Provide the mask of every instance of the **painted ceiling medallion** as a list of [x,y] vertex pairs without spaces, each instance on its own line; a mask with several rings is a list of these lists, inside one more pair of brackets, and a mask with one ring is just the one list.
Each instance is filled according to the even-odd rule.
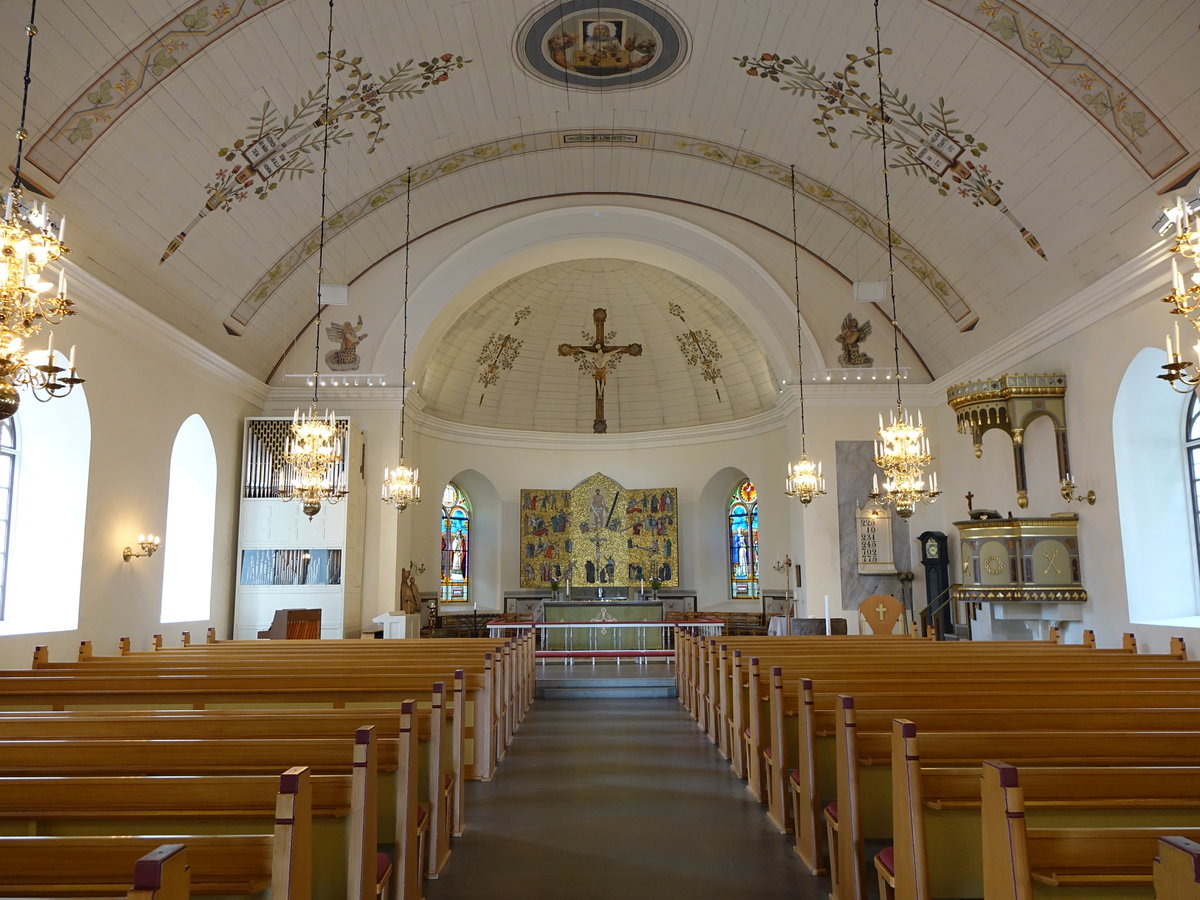
[[645,86],[661,81],[676,72],[686,61],[689,45],[686,30],[673,14],[660,5],[636,0],[554,0],[535,11],[518,30],[515,45],[517,60],[529,74],[554,86],[595,91]]

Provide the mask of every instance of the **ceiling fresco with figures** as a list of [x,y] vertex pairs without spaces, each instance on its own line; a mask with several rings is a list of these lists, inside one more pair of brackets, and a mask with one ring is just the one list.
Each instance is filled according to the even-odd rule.
[[[417,388],[429,413],[465,423],[503,423],[532,407],[542,382],[572,375],[554,347],[588,326],[592,307],[605,305],[618,336],[658,346],[653,375],[679,393],[688,424],[736,419],[770,408],[787,365],[754,348],[793,313],[791,190],[796,194],[801,314],[821,366],[837,367],[844,320],[851,313],[873,332],[867,347],[877,358],[890,356],[889,313],[851,300],[851,283],[887,277],[880,123],[886,113],[897,298],[905,364],[919,380],[937,379],[1053,309],[1151,246],[1156,213],[1200,164],[1200,84],[1178,71],[1200,29],[1200,6],[1190,0],[879,0],[881,53],[870,0],[502,0],[336,0],[332,78],[325,95],[326,0],[76,0],[39,4],[24,175],[71,224],[71,261],[253,376],[281,385],[293,341],[311,347],[320,189],[320,129],[313,127],[328,100],[333,139],[329,153],[326,282],[350,285],[349,304],[329,316],[374,336],[361,349],[376,370],[398,350],[397,296],[364,289],[374,268],[394,266],[406,234],[406,200],[410,195],[415,322],[434,322],[445,299],[421,288],[454,248],[549,209],[642,208],[698,228],[769,274],[780,290],[754,295],[754,315],[653,255],[632,261],[580,250],[576,259],[507,274],[461,306],[462,327],[413,332]],[[16,1],[0,5],[0,121],[16,124],[29,6]],[[676,338],[707,331],[723,374],[715,382],[683,357]],[[609,389],[629,402],[647,385],[650,355],[624,361]],[[649,429],[656,414],[631,403],[621,430]],[[562,407],[553,414],[587,431],[591,410]],[[523,348],[508,370],[501,362],[517,340]],[[522,277],[540,301],[517,297]],[[638,285],[659,284],[662,296],[638,293]],[[325,347],[346,368],[349,350]],[[624,307],[610,285],[630,287]]]

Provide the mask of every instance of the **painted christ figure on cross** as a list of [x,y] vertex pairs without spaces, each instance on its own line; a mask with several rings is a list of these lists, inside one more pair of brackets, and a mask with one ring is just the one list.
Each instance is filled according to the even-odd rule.
[[592,310],[595,327],[595,341],[586,345],[559,344],[558,356],[573,357],[579,362],[581,371],[592,375],[595,387],[595,416],[593,424],[593,433],[605,433],[607,429],[604,407],[605,390],[608,373],[624,355],[636,357],[642,355],[642,346],[638,343],[623,345],[608,345],[605,341],[605,324],[607,313],[603,307]]

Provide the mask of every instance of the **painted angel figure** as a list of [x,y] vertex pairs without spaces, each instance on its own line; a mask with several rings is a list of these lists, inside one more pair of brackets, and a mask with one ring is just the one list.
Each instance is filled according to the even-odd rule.
[[360,314],[354,324],[347,322],[330,324],[325,328],[328,339],[339,342],[339,348],[326,354],[326,361],[333,370],[353,370],[358,368],[359,360],[356,349],[358,344],[370,335],[360,332],[363,326],[363,320]]
[[860,324],[853,314],[848,313],[841,324],[841,332],[836,339],[843,347],[843,351],[839,357],[839,362],[844,366],[871,366],[874,360],[859,349],[860,343],[871,334],[872,326],[869,320]]

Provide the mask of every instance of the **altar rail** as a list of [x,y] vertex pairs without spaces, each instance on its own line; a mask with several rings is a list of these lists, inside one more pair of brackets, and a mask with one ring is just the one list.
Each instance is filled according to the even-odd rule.
[[[487,623],[489,637],[500,637],[513,631],[534,628],[537,632],[537,649],[534,654],[540,659],[584,657],[599,658],[611,657],[622,658],[674,657],[674,627],[685,628],[700,636],[716,636],[723,633],[724,622],[718,618],[681,621],[545,623],[515,622],[495,619]],[[562,635],[564,646],[558,650],[550,646],[552,633]],[[612,636],[612,647],[600,647],[601,637],[607,637],[611,630]]]

